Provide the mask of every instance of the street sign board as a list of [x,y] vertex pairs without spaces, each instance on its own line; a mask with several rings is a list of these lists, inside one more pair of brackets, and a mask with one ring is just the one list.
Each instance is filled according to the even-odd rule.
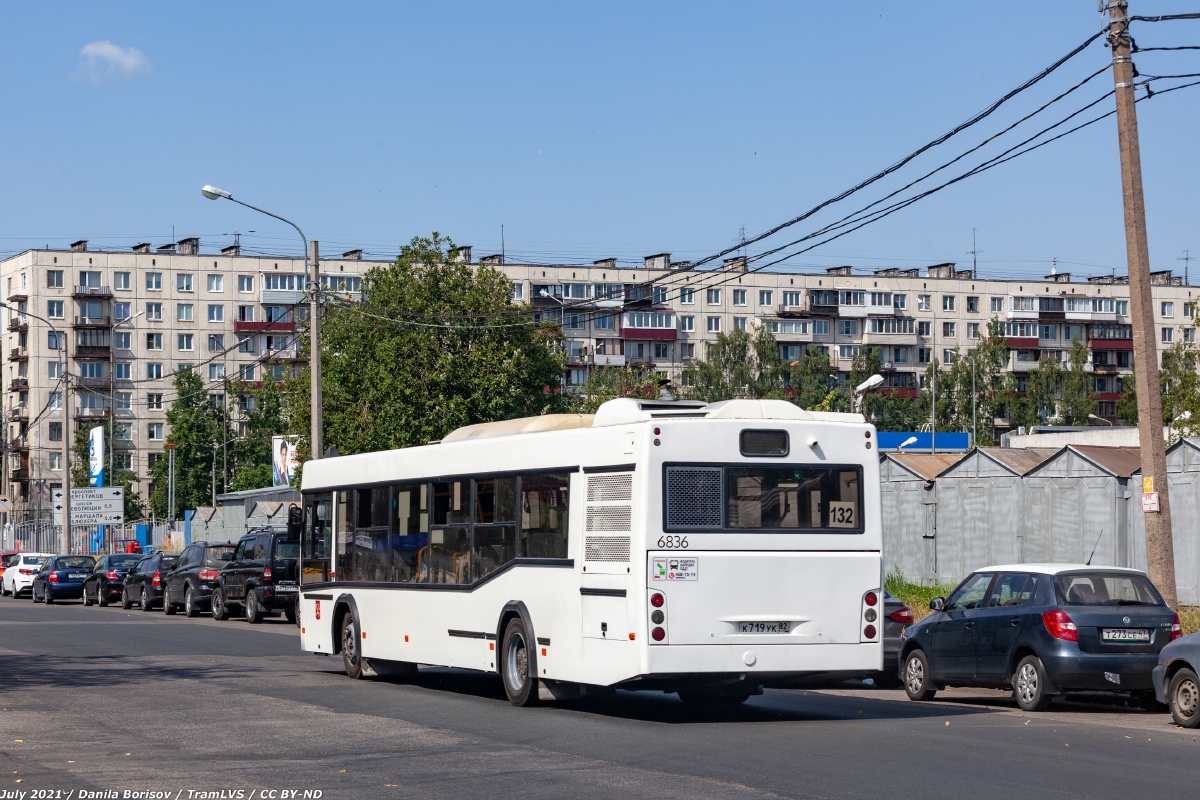
[[[77,487],[71,489],[71,516],[73,525],[124,523],[124,487]],[[64,493],[61,488],[52,490],[52,505],[55,524],[63,524]]]
[[6,495],[0,495],[0,513],[6,513],[10,511],[12,506],[11,499]]
[[1144,492],[1142,495],[1142,509],[1143,513],[1155,513],[1160,511],[1159,504],[1159,496],[1157,492]]

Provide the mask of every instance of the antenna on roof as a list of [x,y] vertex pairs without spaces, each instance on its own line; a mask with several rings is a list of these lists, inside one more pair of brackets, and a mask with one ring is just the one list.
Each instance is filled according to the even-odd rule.
[[1104,532],[1103,528],[1099,535],[1091,553],[1086,563],[1087,567],[1091,565],[1092,558],[1093,558]]

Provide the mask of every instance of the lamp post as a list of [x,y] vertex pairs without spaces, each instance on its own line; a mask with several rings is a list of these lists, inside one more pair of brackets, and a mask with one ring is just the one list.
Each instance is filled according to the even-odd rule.
[[877,387],[883,383],[883,377],[878,374],[874,374],[865,381],[856,387],[853,394],[852,403],[854,410],[861,410],[863,399],[863,395],[868,391]]
[[972,354],[965,357],[971,363],[972,379],[972,445],[977,447],[977,402],[976,379],[976,363]]
[[211,200],[225,199],[281,221],[293,227],[301,237],[305,262],[305,283],[310,295],[310,440],[311,459],[316,460],[323,456],[323,436],[322,395],[320,353],[320,325],[319,312],[318,249],[317,242],[312,242],[311,253],[309,243],[301,229],[293,222],[281,216],[236,199],[229,192],[211,185],[205,185],[201,191],[204,197]]
[[1092,420],[1096,420],[1105,424],[1105,425],[1112,426],[1113,424],[1112,422],[1101,417],[1093,413],[1089,413],[1088,418]]
[[919,439],[915,436],[908,436],[904,441],[900,443],[896,449],[898,453],[906,446],[916,443]]
[[[559,298],[549,293],[546,289],[542,289],[538,294],[539,297],[553,300],[560,305],[560,332],[565,321],[563,318],[565,315],[565,303]],[[560,378],[560,391],[565,393],[566,379],[565,375]]]
[[59,347],[60,353],[60,378],[62,382],[61,405],[63,412],[62,435],[63,477],[63,524],[60,534],[59,549],[62,554],[70,553],[71,503],[71,480],[69,460],[70,450],[69,424],[70,420],[69,407],[69,376],[67,368],[67,345],[64,333],[58,331],[52,322],[47,319],[27,311],[22,312],[0,301],[0,307],[21,315],[32,317],[47,324]]

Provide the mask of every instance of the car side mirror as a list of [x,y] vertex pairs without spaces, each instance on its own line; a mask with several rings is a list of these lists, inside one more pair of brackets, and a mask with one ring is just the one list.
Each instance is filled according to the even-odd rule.
[[945,606],[945,602],[944,598],[938,597],[934,597],[930,602],[930,607],[931,611],[939,611],[943,610]]

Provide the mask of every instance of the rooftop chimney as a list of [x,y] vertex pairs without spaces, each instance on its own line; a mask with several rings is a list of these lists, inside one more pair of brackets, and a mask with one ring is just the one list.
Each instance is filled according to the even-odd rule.
[[151,251],[151,247],[150,243],[143,242],[135,244],[132,248],[133,253],[148,253]]
[[173,243],[157,247],[155,252],[162,253],[176,253],[176,245]]
[[907,277],[916,278],[920,276],[920,268],[910,268],[901,271],[901,274]]
[[605,259],[597,260],[593,262],[593,267],[603,269],[617,269],[617,258],[607,258]]
[[71,251],[78,252],[82,252],[87,251],[88,240],[79,240],[70,244]]
[[220,252],[225,256],[240,256],[240,245],[235,244],[222,248]]
[[953,262],[941,263],[943,264],[932,265],[927,268],[927,275],[931,278],[954,278],[956,264]]
[[472,246],[467,245],[455,247],[450,253],[451,260],[455,262],[471,264]]
[[486,256],[480,258],[480,264],[491,266],[500,266],[504,264],[504,256],[501,254],[494,254]]
[[670,268],[670,253],[661,253],[644,257],[644,268],[648,270],[658,269],[665,270]]
[[1044,278],[1047,282],[1062,283],[1070,283],[1070,273],[1058,273],[1055,271]]
[[892,267],[890,268],[875,269],[874,274],[877,276],[898,276],[900,272],[899,268]]
[[179,240],[177,243],[179,253],[185,255],[197,255],[199,252],[199,243],[200,241],[198,237],[189,237]]
[[745,255],[736,257],[724,259],[723,266],[726,271],[739,272],[747,272],[747,263]]
[[1182,279],[1174,277],[1172,270],[1160,270],[1150,272],[1150,281],[1151,285],[1169,286],[1182,285]]
[[852,267],[848,265],[841,266],[831,267],[826,270],[827,274],[833,276],[852,276]]
[[354,249],[344,252],[342,255],[342,259],[349,260],[361,261],[363,257],[363,249]]

